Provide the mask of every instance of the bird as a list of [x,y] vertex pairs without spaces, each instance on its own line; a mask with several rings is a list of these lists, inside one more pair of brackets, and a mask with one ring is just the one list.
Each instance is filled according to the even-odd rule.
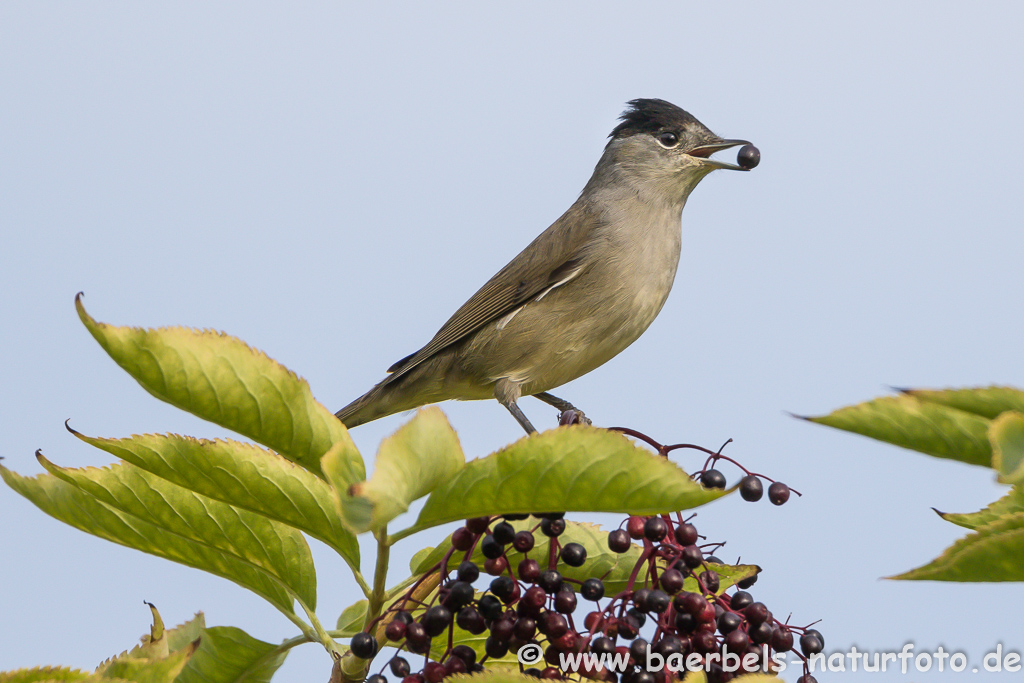
[[[720,138],[688,112],[662,99],[632,99],[616,124],[589,180],[572,206],[467,300],[424,347],[391,365],[384,380],[335,414],[348,429],[385,416],[450,399],[464,400],[497,399],[529,435],[537,431],[517,403],[522,396],[532,396],[585,423],[591,421],[572,404],[547,392],[599,367],[635,342],[659,314],[673,285],[681,251],[681,215],[689,194],[714,169],[749,170],[760,160],[760,151],[746,140]],[[711,154],[740,145],[739,165],[712,159]]]

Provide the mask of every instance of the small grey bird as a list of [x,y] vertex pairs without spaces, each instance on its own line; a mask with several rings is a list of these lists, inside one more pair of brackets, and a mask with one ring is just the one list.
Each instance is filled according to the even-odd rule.
[[[574,406],[546,392],[590,372],[624,350],[646,330],[663,307],[672,286],[680,257],[681,213],[689,194],[700,181],[715,169],[748,170],[756,165],[760,153],[746,140],[721,139],[685,110],[660,99],[638,99],[630,101],[581,195],[568,210],[459,308],[427,345],[391,366],[385,379],[336,414],[350,428],[390,414],[449,399],[467,400],[496,398],[529,434],[536,431],[516,402],[522,396],[533,396],[565,412]],[[712,153],[743,144],[741,166],[710,159]]]

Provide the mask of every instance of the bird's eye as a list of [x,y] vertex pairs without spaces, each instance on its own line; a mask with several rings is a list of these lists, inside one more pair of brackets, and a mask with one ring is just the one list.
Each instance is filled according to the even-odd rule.
[[667,148],[675,147],[679,141],[678,135],[676,133],[669,131],[665,131],[656,135],[657,139],[661,145]]

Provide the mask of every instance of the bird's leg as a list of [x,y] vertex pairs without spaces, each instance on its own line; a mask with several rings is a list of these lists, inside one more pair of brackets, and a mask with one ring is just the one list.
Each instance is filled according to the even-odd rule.
[[[571,403],[546,392],[541,392],[533,395],[536,398],[556,408],[561,413],[560,420],[560,424],[569,424],[580,423],[588,425],[592,424],[591,420]],[[566,417],[567,412],[572,413]]]
[[528,434],[535,434],[537,431],[525,415],[517,405],[517,401],[521,395],[521,389],[519,383],[503,378],[496,383],[495,388],[495,397],[512,415]]

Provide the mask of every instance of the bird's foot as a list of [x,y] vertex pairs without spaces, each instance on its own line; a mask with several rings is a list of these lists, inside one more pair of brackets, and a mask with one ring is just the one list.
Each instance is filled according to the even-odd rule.
[[559,426],[564,426],[576,424],[592,425],[592,421],[581,411],[575,408],[571,408],[561,412],[559,419]]

